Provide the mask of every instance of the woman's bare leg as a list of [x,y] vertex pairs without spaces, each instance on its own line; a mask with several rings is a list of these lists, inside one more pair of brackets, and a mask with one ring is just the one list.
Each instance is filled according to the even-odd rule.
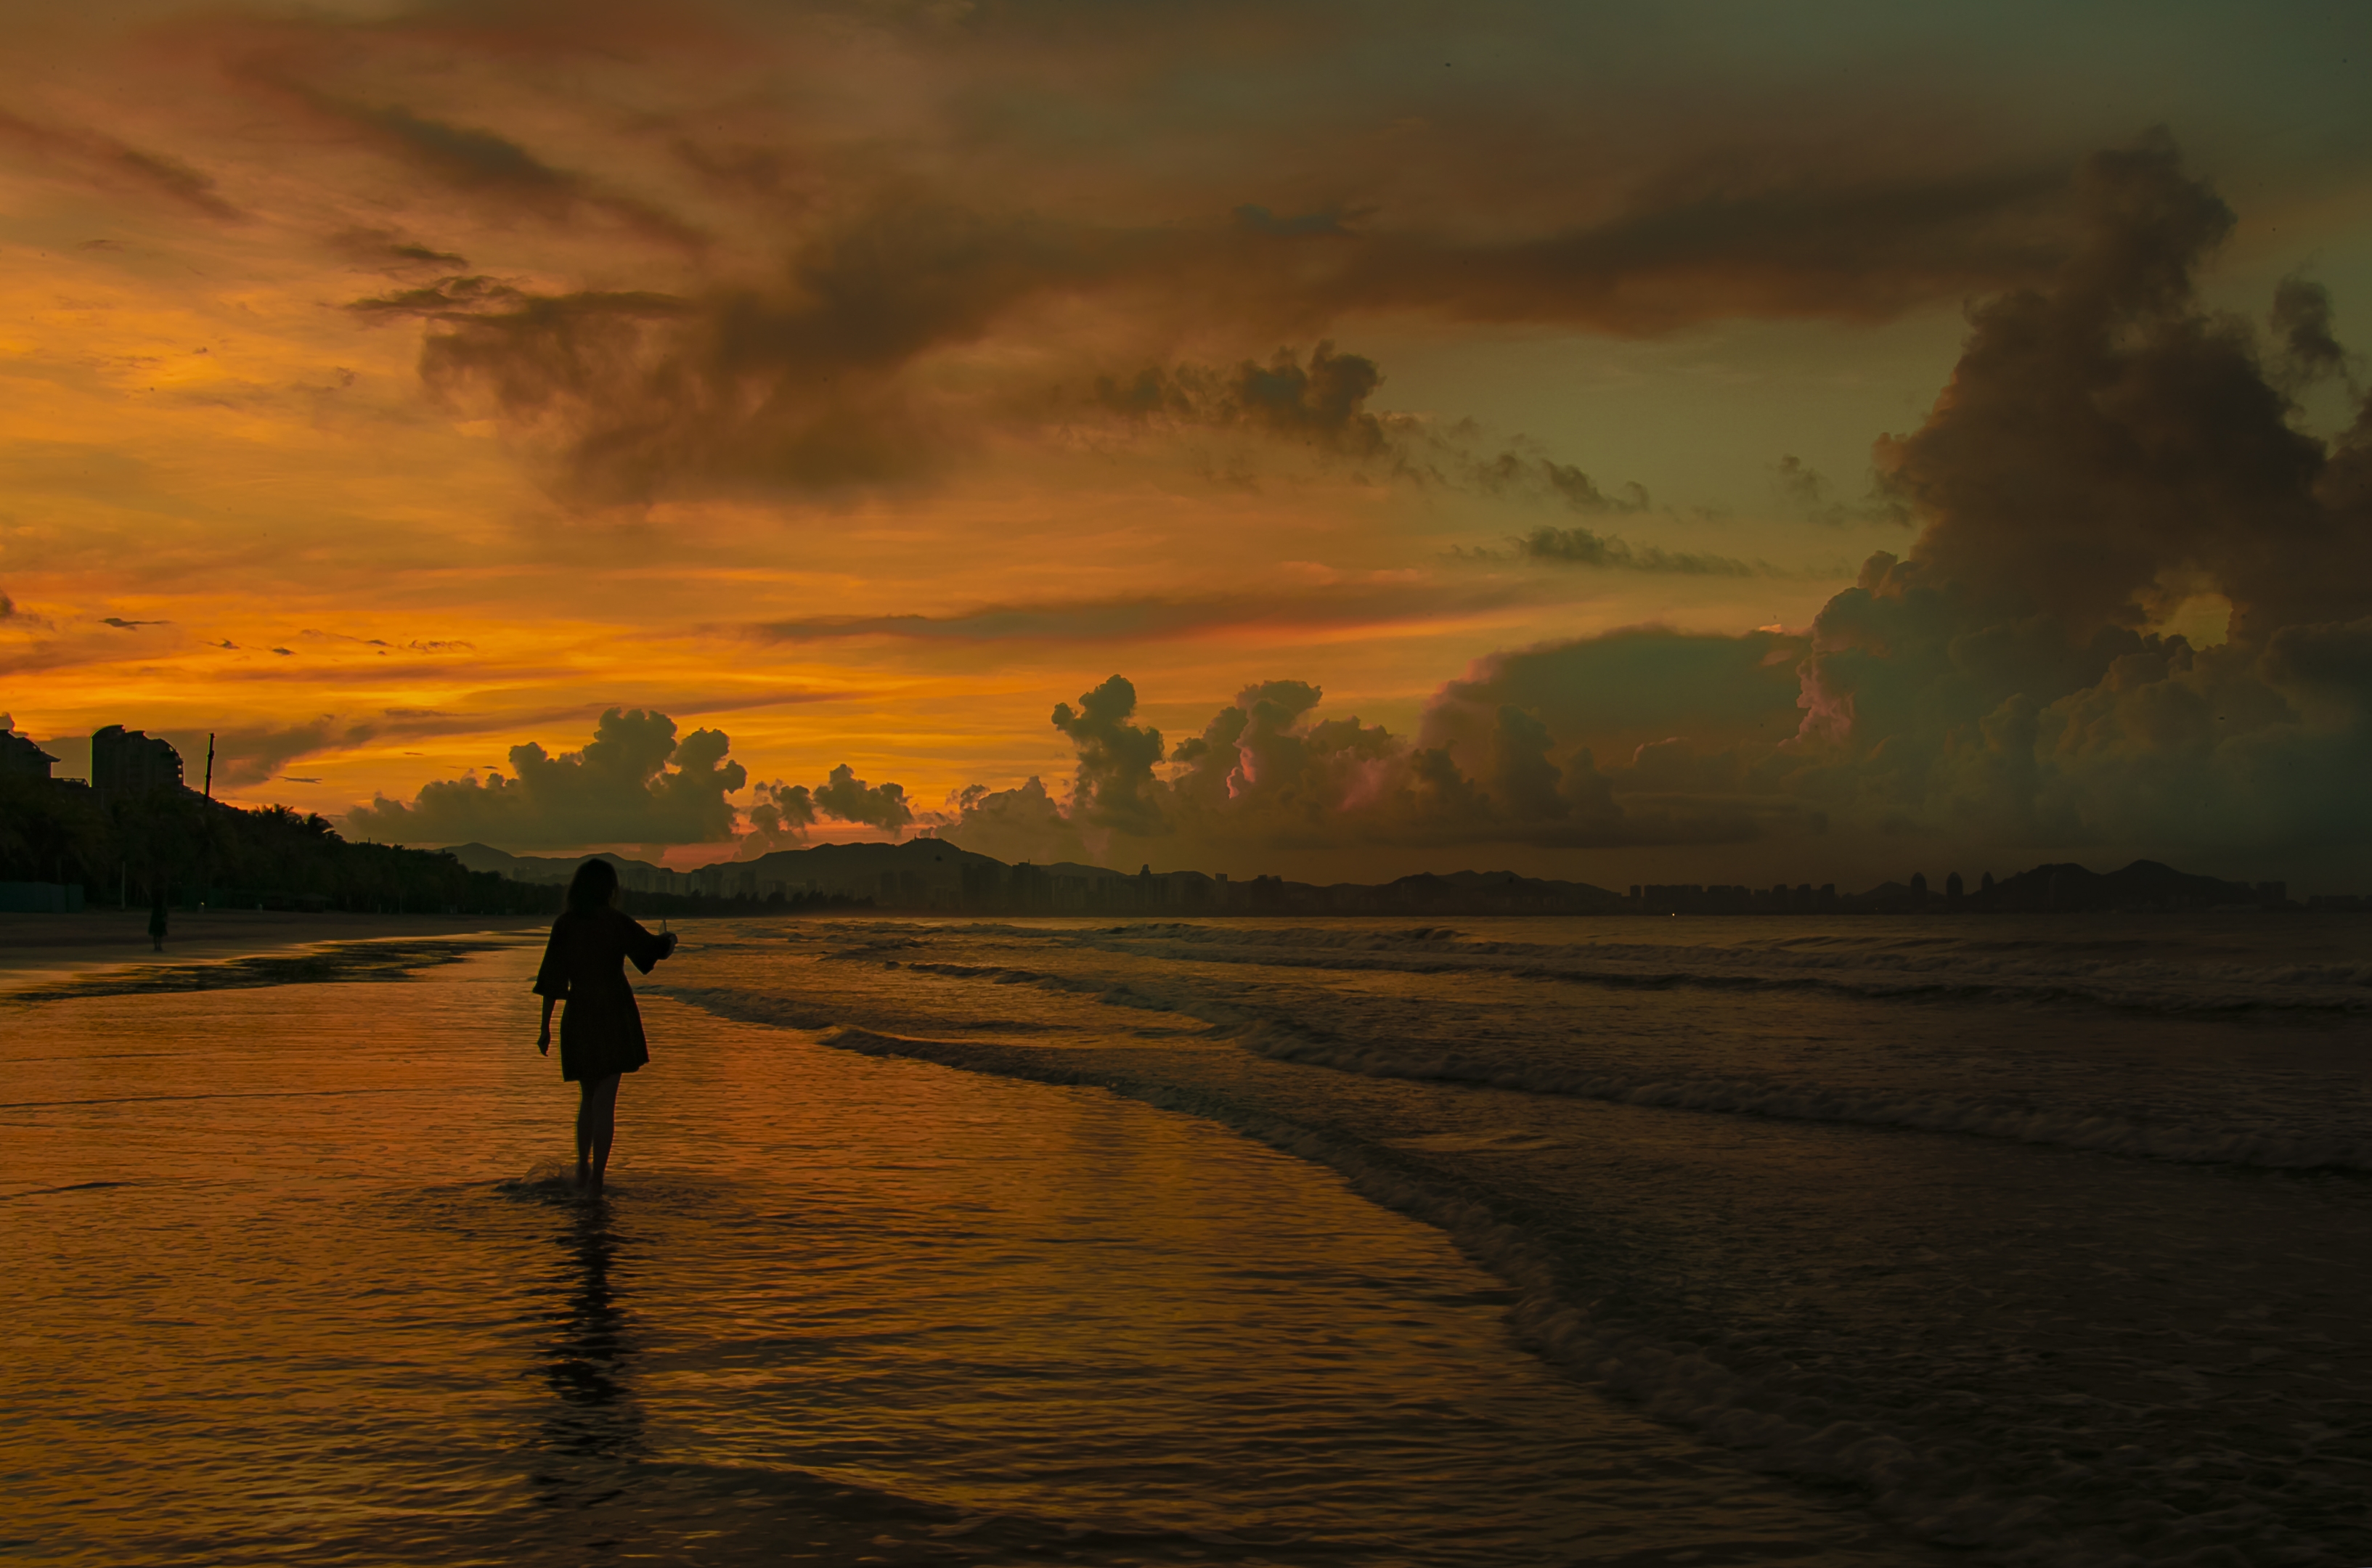
[[580,1189],[597,1193],[601,1188],[614,1137],[614,1111],[621,1074],[611,1074],[597,1079],[580,1080],[580,1105],[576,1121],[577,1165],[576,1182]]

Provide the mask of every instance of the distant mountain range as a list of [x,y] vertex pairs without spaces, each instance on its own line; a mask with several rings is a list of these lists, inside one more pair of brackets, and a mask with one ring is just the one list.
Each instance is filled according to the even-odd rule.
[[2116,872],[2099,875],[2071,862],[2039,866],[1965,897],[1971,908],[1986,911],[2024,912],[2284,907],[2287,904],[2285,884],[2272,882],[2249,885],[2180,872],[2157,861],[2139,860]]
[[[2148,860],[2103,875],[2071,863],[2039,866],[1988,887],[1956,891],[1890,881],[1861,894],[1839,894],[1832,886],[1637,885],[1622,893],[1583,883],[1529,877],[1507,871],[1417,875],[1381,884],[1312,885],[1261,876],[1245,882],[1195,872],[1131,873],[1074,863],[1009,865],[944,841],[918,839],[902,842],[823,844],[682,871],[606,854],[628,889],[645,894],[760,903],[829,897],[870,900],[876,909],[957,913],[1080,915],[1616,913],[1666,914],[2010,912],[2289,907],[2282,883],[2245,884],[2187,874]],[[566,884],[585,857],[521,856],[473,842],[448,849],[467,868],[538,885]]]

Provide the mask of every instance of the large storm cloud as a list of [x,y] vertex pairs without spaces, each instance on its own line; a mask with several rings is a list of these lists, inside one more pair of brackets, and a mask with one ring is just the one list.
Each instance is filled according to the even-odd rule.
[[[994,811],[1003,841],[1026,819],[1054,833],[1108,837],[1116,861],[1157,842],[1176,860],[1229,846],[1783,844],[1821,837],[1830,857],[1881,840],[1907,854],[2016,846],[2241,860],[2319,852],[2360,860],[2371,837],[2357,788],[2372,756],[2372,405],[2332,440],[2309,434],[2285,387],[2344,369],[2326,295],[2293,279],[2273,305],[2271,346],[2251,324],[2202,307],[2195,279],[2234,220],[2163,135],[2087,159],[2075,182],[2081,239],[2052,279],[1977,305],[1961,360],[1923,426],[1877,446],[1884,490],[1921,525],[1907,552],[1875,553],[1803,635],[1701,636],[1645,628],[1492,656],[1439,691],[1414,738],[1319,714],[1319,690],[1290,679],[1251,687],[1154,769],[1159,737],[1124,723],[1135,692],[1118,677],[1055,717],[1082,750],[1067,808],[1050,799],[1032,816],[1006,795],[976,795],[948,831],[959,839]],[[2226,607],[2224,637],[2175,630]]]

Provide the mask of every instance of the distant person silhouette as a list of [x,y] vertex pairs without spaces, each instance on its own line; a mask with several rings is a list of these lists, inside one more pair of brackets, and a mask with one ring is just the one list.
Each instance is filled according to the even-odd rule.
[[564,1080],[579,1083],[580,1101],[576,1121],[576,1186],[588,1195],[600,1192],[614,1137],[615,1103],[622,1074],[636,1071],[650,1059],[638,1008],[622,966],[629,958],[645,974],[678,945],[675,934],[652,934],[617,909],[620,885],[615,868],[606,861],[589,858],[576,871],[567,892],[566,908],[555,922],[533,990],[544,998],[538,1050],[549,1053],[554,1005],[564,1000],[561,1045]]
[[165,937],[168,932],[168,907],[164,893],[159,889],[155,896],[147,928],[155,952],[162,953]]

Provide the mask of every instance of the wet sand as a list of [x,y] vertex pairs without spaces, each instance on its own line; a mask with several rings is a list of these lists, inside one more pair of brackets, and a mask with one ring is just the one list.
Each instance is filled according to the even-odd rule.
[[493,931],[529,931],[548,928],[550,915],[413,915],[222,910],[172,911],[162,957],[153,952],[147,930],[148,909],[108,910],[74,913],[0,913],[0,973],[72,969],[99,963],[241,958],[320,942],[392,937],[446,936]]

